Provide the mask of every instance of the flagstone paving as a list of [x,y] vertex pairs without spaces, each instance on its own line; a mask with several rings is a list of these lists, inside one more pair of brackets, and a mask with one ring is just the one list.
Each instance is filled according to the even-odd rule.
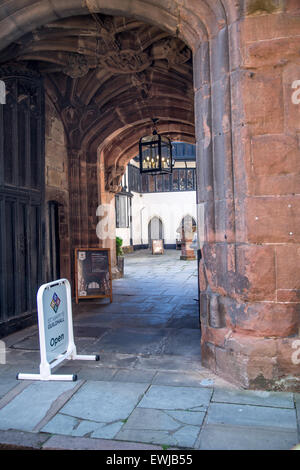
[[37,327],[33,326],[3,339],[6,345],[6,364],[0,364],[0,446],[53,449],[146,449],[150,450],[166,448],[213,449],[290,449],[300,441],[300,394],[241,390],[201,366],[196,262],[179,260],[180,252],[169,250],[162,256],[153,256],[144,251],[127,255],[125,261],[125,278],[113,281],[113,304],[105,300],[83,301],[73,307],[75,342],[79,353],[100,354],[100,362],[66,361],[53,373],[78,374],[78,382],[58,382],[16,381],[17,372],[39,372],[39,345]]

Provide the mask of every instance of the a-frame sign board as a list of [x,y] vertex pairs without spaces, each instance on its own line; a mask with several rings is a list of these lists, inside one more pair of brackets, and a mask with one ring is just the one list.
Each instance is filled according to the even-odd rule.
[[65,360],[99,360],[99,355],[78,355],[74,341],[72,313],[72,303],[70,282],[66,279],[61,279],[43,285],[39,288],[37,296],[39,336],[41,361],[40,364],[40,374],[35,374],[19,373],[16,379],[39,380],[72,381],[78,380],[76,374],[72,375],[55,375],[51,373],[51,370]]

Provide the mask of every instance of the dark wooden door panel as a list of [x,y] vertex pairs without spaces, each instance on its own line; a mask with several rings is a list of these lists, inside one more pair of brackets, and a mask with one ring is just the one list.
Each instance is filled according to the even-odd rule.
[[36,73],[12,71],[6,68],[0,68],[0,79],[6,83],[7,96],[6,105],[0,105],[0,185],[0,301],[0,328],[11,319],[33,314],[36,309],[36,295],[38,287],[43,280],[42,233],[44,194],[44,120],[43,87],[41,78]]

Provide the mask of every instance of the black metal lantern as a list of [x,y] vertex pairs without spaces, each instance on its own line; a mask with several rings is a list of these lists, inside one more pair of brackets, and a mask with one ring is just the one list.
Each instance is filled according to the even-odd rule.
[[172,147],[170,139],[168,137],[159,135],[156,128],[156,123],[159,119],[153,119],[153,131],[152,135],[142,137],[139,142],[140,173],[159,174],[171,173],[173,165],[172,158]]

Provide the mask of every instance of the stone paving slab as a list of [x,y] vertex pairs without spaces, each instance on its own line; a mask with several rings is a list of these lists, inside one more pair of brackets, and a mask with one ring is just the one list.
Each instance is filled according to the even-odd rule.
[[121,329],[111,330],[102,338],[94,343],[93,348],[97,350],[101,353],[101,351],[114,352],[132,354],[159,354],[161,351],[161,341],[165,338],[166,334],[165,330],[161,329],[157,329],[127,328],[123,328]]
[[34,433],[18,431],[13,431],[10,430],[6,431],[0,431],[0,450],[7,449],[20,449],[20,450],[24,449],[36,450],[40,449],[45,442],[49,439],[50,435],[43,433]]
[[201,426],[204,420],[205,412],[197,412],[166,410],[162,410],[142,408],[136,408],[125,423],[123,429],[148,430],[152,430],[175,431],[187,425]]
[[198,436],[199,430],[196,426],[185,426],[183,430],[181,429],[173,433],[167,431],[159,430],[123,430],[118,433],[117,439],[122,440],[136,442],[141,442],[155,444],[159,444],[162,446],[175,446],[185,448],[192,448]]
[[31,335],[21,339],[13,343],[11,346],[14,349],[35,350],[39,350],[39,336],[38,331],[35,331],[35,333]]
[[224,403],[211,403],[207,416],[207,424],[219,424],[236,425],[254,427],[264,427],[279,428],[292,431],[297,431],[297,425],[295,409],[289,409],[266,407],[250,405],[240,405]]
[[[0,410],[5,407],[28,386],[28,382],[20,382],[16,380],[15,381],[16,385],[7,392],[0,400]],[[1,382],[5,383],[7,379],[5,377],[1,377]]]
[[113,378],[114,381],[123,382],[142,383],[146,383],[150,384],[153,380],[154,377],[156,373],[155,371],[147,370],[141,370],[135,369],[131,370],[125,369],[123,370],[118,370],[116,374]]
[[196,387],[211,387],[215,385],[214,380],[205,377],[205,374],[197,373],[190,373],[162,372],[158,372],[155,376],[152,382],[155,385],[163,385],[176,386],[189,387],[187,386]]
[[173,288],[169,288],[162,290],[161,294],[164,295],[181,297],[185,297],[187,296],[192,297],[197,295],[197,294],[194,289],[183,289],[185,288],[178,290],[179,289],[174,289],[174,286]]
[[119,450],[123,451],[130,450],[162,450],[161,446],[156,446],[130,442],[121,442],[110,440],[99,439],[83,438],[64,436],[53,436],[41,447],[45,450],[74,450],[72,449],[81,450]]
[[130,414],[138,403],[147,389],[148,385],[139,383],[103,382],[90,381],[85,383],[82,387],[60,411],[61,413],[83,419],[104,423],[110,423],[127,419]]
[[170,328],[179,328],[177,329],[183,328],[199,330],[199,321],[198,317],[193,314],[185,314],[182,318],[182,316],[179,317],[175,314],[166,322],[165,327]]
[[[118,303],[118,304],[122,304],[123,302],[127,302],[129,297],[131,302],[137,303],[139,304],[145,302],[145,295],[141,295],[140,293],[133,296],[126,296],[126,294],[122,294],[116,293],[118,294],[114,294],[114,301]],[[152,295],[151,300],[155,302],[165,303],[169,303],[173,301],[174,300],[174,296],[170,296]]]
[[118,369],[94,365],[87,365],[86,361],[69,361],[71,362],[58,368],[56,372],[60,374],[77,374],[79,380],[84,380],[105,381],[109,381],[114,379],[115,374],[117,373]]
[[3,397],[10,391],[17,386],[17,383],[15,378],[8,378],[5,380],[4,380],[0,378],[0,399]]
[[114,328],[116,329],[121,327],[128,328],[166,328],[168,321],[172,318],[172,314],[153,314],[149,315],[139,314],[121,314],[103,314],[102,315],[96,314],[91,318],[88,319],[84,318],[75,321],[74,331],[78,336],[78,330],[82,332],[82,336],[90,336],[94,337],[97,329],[97,324],[101,323],[102,326],[105,326],[105,333],[97,335],[95,336],[99,338]]
[[10,366],[7,364],[0,364],[0,379],[2,375],[4,376],[8,374],[9,372]]
[[136,408],[122,428],[120,432],[116,435],[116,439],[127,440],[137,440],[137,435],[139,441],[146,442],[179,446],[192,448],[196,440],[205,416],[205,412],[169,411],[171,410],[159,410],[140,408]]
[[1,372],[3,373],[0,373],[0,383],[4,383],[4,381],[11,380],[16,382],[14,383],[19,383],[16,379],[17,374],[21,372],[24,373],[39,373],[40,356],[36,361],[32,362],[26,362],[18,364],[19,363],[15,364],[14,363],[6,365],[6,369]]
[[[138,356],[133,354],[128,354],[116,353],[104,351],[105,352],[101,352],[100,357],[99,367],[105,367],[121,369],[130,368],[134,368],[138,360]],[[91,354],[99,354],[99,348],[92,348],[89,352]]]
[[77,325],[74,321],[74,336],[76,340],[81,337],[88,338],[93,338],[98,339],[102,337],[108,330],[108,328],[103,325],[100,327],[96,325],[89,326],[83,322],[82,326],[79,321]]
[[192,329],[182,328],[180,329],[173,329],[167,339],[163,352],[165,354],[176,355],[189,356],[193,356],[198,357],[200,363],[200,350],[198,350],[197,345],[200,344],[201,338],[200,329]]
[[40,362],[40,353],[38,350],[34,351],[28,350],[18,350],[10,349],[7,351],[6,358],[6,364],[15,366],[18,365],[19,371],[23,370],[21,368],[25,366],[29,366],[33,371],[33,367],[34,363],[38,369]]
[[96,438],[113,439],[120,430],[124,423],[124,420],[118,420],[114,422],[108,423],[97,421],[90,419],[88,420],[80,419],[61,413],[59,413],[41,429],[42,431],[47,433],[56,434],[69,435],[75,437],[83,437],[88,436],[92,438]]
[[137,356],[135,366],[136,368],[147,369],[172,372],[173,371],[177,372],[198,371],[200,372],[205,370],[201,365],[200,361],[197,357],[187,356],[184,357],[182,356],[161,354],[161,355],[155,357],[151,356],[147,357]]
[[279,392],[257,391],[248,390],[246,391],[240,391],[221,389],[215,390],[212,398],[212,402],[226,403],[237,404],[244,404],[262,406],[276,407],[283,408],[294,408],[294,401],[292,393]]
[[206,388],[182,387],[161,386],[157,385],[152,385],[138,405],[138,407],[145,408],[150,408],[168,410],[185,410],[204,411],[208,407],[212,393],[212,389]]
[[58,399],[61,404],[69,398],[70,394],[78,385],[74,382],[32,382],[23,391],[4,407],[0,411],[0,430],[7,430],[12,429],[26,431],[34,431],[46,416],[48,412]]
[[297,432],[293,431],[269,429],[264,429],[260,427],[248,427],[224,425],[214,425],[210,424],[205,426],[201,432],[199,441],[197,443],[196,448],[200,450],[286,450],[290,449],[298,443],[298,439]]

